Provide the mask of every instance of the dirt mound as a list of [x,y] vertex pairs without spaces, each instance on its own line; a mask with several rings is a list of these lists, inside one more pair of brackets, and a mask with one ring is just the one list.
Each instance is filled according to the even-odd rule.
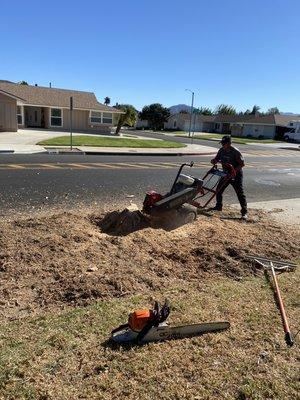
[[143,214],[139,210],[133,211],[127,209],[120,211],[114,211],[107,214],[103,217],[95,217],[94,220],[104,233],[118,236],[127,235],[131,233],[145,228],[150,226],[150,220]]
[[162,229],[166,231],[170,231],[178,228],[188,223],[193,222],[196,218],[196,212],[188,207],[182,207],[179,211],[175,210],[170,210],[162,214],[163,215],[149,217],[138,210],[133,210],[125,209],[121,211],[113,211],[101,216],[95,216],[90,219],[99,226],[102,232],[115,236],[124,236],[137,231],[150,227],[156,229]]
[[[225,274],[236,279],[249,274],[257,273],[256,266],[244,256],[253,253],[272,258],[289,259],[299,258],[300,240],[298,235],[282,226],[267,219],[262,213],[256,212],[255,223],[245,223],[235,220],[221,220],[217,217],[200,216],[197,221],[172,231],[167,231],[146,227],[125,236],[113,236],[102,232],[98,225],[100,221],[115,232],[123,231],[124,226],[114,222],[114,214],[104,215],[78,215],[66,212],[9,221],[0,222],[0,317],[5,318],[19,317],[38,312],[42,309],[49,308],[82,305],[87,304],[94,299],[127,295],[179,286],[184,282],[195,282],[200,285],[206,274]],[[136,225],[129,223],[130,230]]]

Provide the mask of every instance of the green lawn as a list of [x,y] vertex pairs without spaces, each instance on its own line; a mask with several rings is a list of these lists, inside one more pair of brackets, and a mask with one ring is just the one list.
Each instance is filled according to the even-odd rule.
[[[112,138],[92,136],[82,135],[73,136],[73,146],[84,146],[107,147],[118,147],[141,148],[182,148],[187,146],[182,143],[168,141],[158,140],[137,139],[121,138]],[[70,146],[70,136],[62,136],[38,142],[38,145],[47,146]]]
[[[299,388],[297,367],[298,345],[290,350],[285,347],[279,315],[274,304],[271,291],[263,277],[242,279],[239,283],[229,278],[219,277],[201,282],[201,291],[190,285],[181,288],[171,287],[164,291],[151,293],[152,298],[163,299],[165,295],[172,300],[172,312],[169,319],[173,324],[230,319],[231,329],[220,333],[203,335],[202,337],[136,346],[123,346],[112,345],[107,342],[111,329],[126,321],[129,310],[146,307],[150,303],[149,296],[141,294],[108,301],[100,301],[87,306],[60,312],[52,312],[0,324],[0,399],[7,399],[57,400],[70,399],[171,399],[296,399]],[[292,285],[288,274],[283,274],[280,281],[291,320],[297,321],[297,291],[289,290],[300,282],[298,271],[292,275]]]
[[[235,143],[241,144],[254,143],[278,143],[279,141],[271,139],[260,139],[256,138],[238,137],[232,137],[232,142]],[[199,135],[195,134],[193,137],[194,139],[209,140],[221,140],[223,134],[211,134],[210,133],[203,135]],[[188,136],[183,132],[178,132],[180,133],[175,133],[176,136],[184,137]]]

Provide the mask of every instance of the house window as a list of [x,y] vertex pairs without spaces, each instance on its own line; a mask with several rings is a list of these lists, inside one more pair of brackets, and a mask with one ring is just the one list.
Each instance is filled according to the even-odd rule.
[[216,130],[220,129],[220,123],[215,123],[215,128]]
[[102,122],[108,124],[112,124],[113,119],[112,114],[113,113],[103,113],[103,118]]
[[101,124],[102,122],[102,113],[100,112],[95,111],[91,111],[90,114],[90,122],[92,123],[96,123]]
[[22,108],[21,106],[17,106],[17,121],[18,125],[22,125],[23,123],[23,117]]
[[176,128],[177,128],[177,121],[175,119],[174,122],[173,127]]
[[57,108],[51,108],[51,118],[50,125],[54,127],[61,127],[63,125],[62,122],[62,110]]

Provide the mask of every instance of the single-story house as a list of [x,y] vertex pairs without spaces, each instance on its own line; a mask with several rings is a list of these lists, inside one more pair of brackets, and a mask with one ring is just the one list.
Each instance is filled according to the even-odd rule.
[[[280,115],[281,114],[269,115],[215,115],[209,116],[194,114],[192,117],[192,124],[191,131],[196,132],[212,132],[226,134],[231,134],[235,136],[272,138],[276,137],[280,138],[291,127],[290,123],[292,119],[300,121],[300,116]],[[169,116],[168,120],[165,124],[165,129],[180,130],[189,131],[190,121],[190,114],[180,113]]]
[[[174,130],[178,130],[189,131],[190,123],[190,113],[178,113],[170,116],[164,126],[165,129]],[[208,116],[203,115],[193,114],[192,117],[191,131],[198,132],[208,132],[212,131],[213,127],[212,122],[214,117]]]
[[135,125],[135,128],[138,129],[147,129],[149,128],[149,124],[148,120],[142,120],[138,119]]
[[70,98],[73,97],[72,128],[74,131],[87,132],[99,132],[103,133],[110,132],[112,127],[117,123],[119,116],[123,112],[115,108],[107,106],[98,102],[94,93],[81,91],[18,84],[8,81],[0,80],[0,131],[16,131],[20,128],[38,128],[56,130],[70,130]]

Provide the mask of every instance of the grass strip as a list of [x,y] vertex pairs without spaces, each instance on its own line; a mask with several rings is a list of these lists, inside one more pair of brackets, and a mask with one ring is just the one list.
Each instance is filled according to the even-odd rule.
[[[115,147],[138,148],[183,148],[187,146],[185,144],[171,141],[157,140],[138,139],[120,138],[111,138],[94,136],[82,135],[73,136],[73,146],[81,146],[104,147]],[[39,142],[38,145],[47,146],[70,146],[70,136],[62,136],[60,137],[53,138]]]

